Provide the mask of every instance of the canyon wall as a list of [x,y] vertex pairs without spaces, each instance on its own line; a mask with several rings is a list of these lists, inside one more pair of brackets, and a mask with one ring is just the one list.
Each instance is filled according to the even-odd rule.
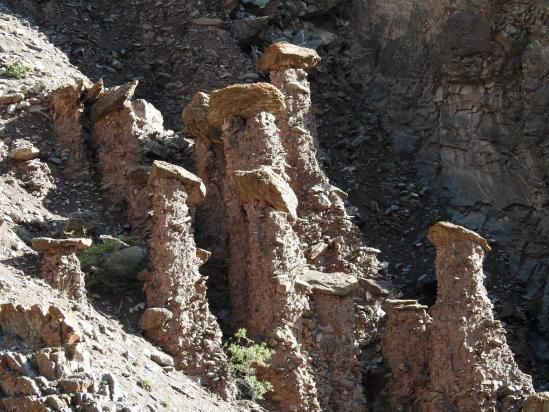
[[393,149],[401,155],[414,157],[422,181],[434,187],[433,196],[449,200],[451,218],[470,228],[488,233],[509,256],[509,266],[516,280],[526,284],[525,306],[532,308],[538,329],[548,338],[549,312],[548,261],[545,253],[549,239],[548,191],[549,171],[547,167],[549,86],[546,74],[549,65],[548,6],[546,1],[517,1],[501,2],[485,1],[431,1],[402,4],[398,1],[354,1],[347,10],[341,9],[342,14],[350,20],[351,29],[350,64],[354,67],[348,79],[351,84],[362,84],[364,103],[382,117],[383,128],[392,136]]

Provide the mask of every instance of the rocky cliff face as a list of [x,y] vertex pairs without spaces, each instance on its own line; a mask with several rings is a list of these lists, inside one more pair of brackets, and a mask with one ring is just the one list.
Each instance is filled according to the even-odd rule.
[[449,200],[449,212],[453,219],[473,229],[489,233],[509,256],[509,269],[516,279],[526,284],[525,305],[534,309],[538,330],[546,335],[548,298],[547,279],[548,267],[544,253],[547,243],[547,167],[546,163],[548,86],[545,74],[549,65],[547,58],[547,4],[543,1],[511,1],[504,4],[489,2],[424,2],[403,7],[400,2],[353,2],[349,18],[357,41],[351,44],[353,69],[350,82],[363,82],[365,103],[382,115],[384,126],[391,135],[394,151],[414,157],[422,181],[436,188],[434,195]]

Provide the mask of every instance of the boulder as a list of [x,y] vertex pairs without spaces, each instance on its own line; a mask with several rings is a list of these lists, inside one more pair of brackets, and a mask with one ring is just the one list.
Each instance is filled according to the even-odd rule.
[[130,247],[117,251],[109,255],[105,263],[104,270],[112,277],[122,277],[130,279],[136,278],[137,274],[145,268],[148,256],[147,252],[143,247],[137,246],[130,246]]
[[274,43],[266,49],[260,61],[259,66],[260,69],[267,72],[280,70],[282,68],[288,68],[311,69],[315,67],[320,62],[321,58],[315,50],[302,47],[289,43],[283,42],[278,43]]
[[300,285],[310,288],[313,293],[341,296],[341,297],[349,295],[360,287],[358,279],[353,275],[342,273],[326,273],[313,270],[307,270],[299,276],[297,281]]
[[390,294],[389,290],[390,286],[389,282],[385,281],[377,281],[373,279],[359,278],[360,285],[368,292],[375,296],[386,297]]
[[163,327],[165,323],[173,317],[173,314],[168,309],[160,308],[150,308],[145,310],[140,320],[139,327],[144,331],[159,329]]
[[16,147],[10,151],[9,156],[12,160],[19,161],[28,161],[34,159],[38,157],[40,153],[39,149],[31,145],[25,145],[27,146]]
[[143,99],[139,99],[131,103],[133,112],[136,117],[136,121],[139,127],[145,130],[153,132],[164,133],[164,120],[161,112],[157,109],[150,103]]
[[155,160],[152,167],[150,179],[157,179],[164,177],[173,178],[180,181],[186,188],[188,196],[188,200],[191,205],[200,205],[204,202],[206,195],[206,188],[202,181],[199,177],[188,171],[182,167],[168,163],[163,161]]
[[485,252],[490,252],[491,248],[486,240],[476,233],[461,226],[456,225],[449,222],[441,221],[430,227],[428,234],[428,238],[430,241],[437,249],[446,243],[451,242],[457,242],[467,240],[474,242],[483,248]]
[[281,112],[286,109],[284,96],[279,89],[268,83],[255,83],[253,84],[237,84],[229,86],[225,88],[213,91],[210,96],[210,102],[208,114],[208,119],[211,124],[217,127],[221,127],[224,120],[230,116],[235,116],[243,118],[248,118],[262,112],[267,112],[275,114]]
[[32,239],[32,248],[37,251],[60,250],[66,249],[70,251],[80,251],[85,249],[92,245],[92,240],[88,238],[79,238],[59,239],[55,239],[42,237]]
[[91,108],[90,115],[92,122],[96,122],[109,113],[116,111],[121,110],[124,106],[133,96],[139,82],[138,81],[134,81],[106,91]]
[[255,200],[264,201],[276,209],[290,214],[293,218],[297,218],[297,211],[298,201],[294,192],[288,183],[269,166],[261,166],[260,168],[249,171],[235,171],[234,177],[236,190],[239,196],[242,201],[253,201]]

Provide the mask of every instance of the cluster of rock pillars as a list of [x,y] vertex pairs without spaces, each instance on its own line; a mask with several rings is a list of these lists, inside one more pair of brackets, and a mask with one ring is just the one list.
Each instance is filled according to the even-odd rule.
[[[146,158],[144,148],[150,138],[165,134],[161,113],[144,100],[132,101],[136,82],[106,90],[102,84],[73,83],[53,93],[53,125],[59,143],[71,151],[76,161],[86,162],[84,139],[88,129],[95,152],[103,189],[111,200],[126,204],[133,231],[147,241],[150,251],[150,270],[141,274],[148,305],[139,325],[146,335],[176,359],[176,367],[197,378],[227,400],[237,396],[222,346],[222,332],[208,305],[206,278],[199,270],[206,261],[225,270],[228,279],[233,327],[245,327],[253,339],[264,341],[275,351],[270,366],[259,370],[260,377],[271,382],[274,388],[267,401],[271,409],[285,411],[366,411],[369,407],[366,396],[368,367],[376,357],[389,368],[383,393],[387,410],[405,411],[541,411],[549,407],[549,396],[534,393],[530,377],[518,369],[500,323],[494,319],[483,281],[482,260],[491,247],[476,233],[443,221],[430,228],[429,238],[437,250],[438,298],[429,310],[415,301],[391,299],[391,284],[379,276],[378,250],[367,247],[345,209],[346,193],[331,185],[316,160],[315,133],[307,74],[320,60],[315,51],[280,42],[268,48],[260,61],[260,69],[269,73],[272,83],[236,84],[209,94],[198,92],[181,116],[195,142],[196,175],[177,165]],[[66,291],[73,299],[85,299],[84,277],[75,253],[91,245],[87,239],[38,239],[32,244],[40,253],[42,276],[54,287]]]

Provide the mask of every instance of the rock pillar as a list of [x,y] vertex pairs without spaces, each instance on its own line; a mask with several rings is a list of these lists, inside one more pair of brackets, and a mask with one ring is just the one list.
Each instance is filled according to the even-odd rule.
[[487,242],[477,234],[462,227],[446,222],[439,222],[430,228],[428,237],[437,250],[436,267],[438,285],[437,302],[429,311],[433,319],[431,329],[431,350],[429,362],[430,386],[429,400],[424,399],[425,411],[453,410],[466,412],[473,411],[510,411],[518,407],[526,396],[533,391],[531,378],[520,371],[506,342],[506,334],[499,321],[494,320],[491,303],[483,283],[484,279],[482,264],[485,253],[491,250]]
[[141,322],[141,326],[147,336],[159,343],[161,347],[176,358],[176,367],[183,370],[188,374],[198,376],[217,393],[226,398],[233,397],[233,389],[229,381],[227,362],[222,347],[221,332],[215,318],[210,312],[206,298],[206,278],[200,274],[199,267],[207,260],[209,253],[196,247],[194,239],[193,221],[195,208],[203,202],[205,197],[205,187],[199,178],[181,167],[160,161],[154,161],[149,180],[150,189],[153,194],[153,220],[149,242],[153,271],[145,285],[145,289],[149,308],[145,313]]
[[246,327],[251,337],[265,339],[275,351],[270,367],[261,372],[262,377],[273,383],[274,393],[271,398],[281,410],[306,411],[319,409],[314,382],[305,354],[299,344],[299,322],[303,311],[307,305],[306,295],[297,290],[295,282],[305,262],[299,246],[299,241],[292,229],[291,222],[296,219],[297,199],[288,183],[288,178],[284,172],[284,155],[274,115],[284,109],[283,97],[278,89],[268,84],[236,85],[212,92],[208,116],[210,123],[221,128],[224,154],[226,179],[223,189],[223,195],[228,213],[228,224],[230,252],[229,269],[229,281],[233,314],[239,323]]
[[344,204],[347,194],[330,184],[317,159],[317,146],[313,116],[311,112],[310,86],[307,77],[307,70],[313,69],[320,60],[318,54],[313,50],[286,43],[275,43],[266,49],[260,62],[260,69],[269,73],[271,81],[283,93],[286,109],[277,120],[283,146],[286,153],[287,165],[286,170],[299,201],[299,216],[303,219],[296,223],[295,228],[305,249],[305,255],[309,264],[319,270],[327,272],[343,272],[365,277],[376,277],[378,268],[376,251],[366,247],[357,228],[347,213]]
[[419,397],[429,378],[429,367],[428,363],[430,350],[431,318],[427,313],[427,307],[419,304],[414,300],[395,300],[387,299],[383,304],[388,316],[384,334],[381,340],[382,353],[391,371],[391,376],[385,389],[390,400],[391,410],[397,410],[408,411],[419,410]]
[[40,238],[34,238],[32,241],[32,248],[40,252],[39,265],[39,269],[44,279],[53,287],[59,290],[67,293],[69,297],[78,300],[83,300],[86,296],[84,274],[81,269],[80,262],[76,253],[83,250],[92,245],[91,239],[83,238],[62,239]]

